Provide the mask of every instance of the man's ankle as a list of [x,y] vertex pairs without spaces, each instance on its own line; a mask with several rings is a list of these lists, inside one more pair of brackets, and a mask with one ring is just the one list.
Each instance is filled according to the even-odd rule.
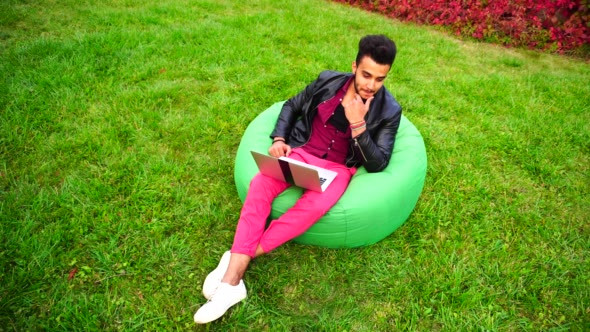
[[256,257],[258,257],[264,254],[265,254],[265,253],[263,249],[259,244],[256,249],[255,256]]
[[221,281],[222,283],[226,283],[232,286],[237,286],[239,283],[241,279],[240,277],[236,275],[232,275],[228,276],[227,275],[223,277]]

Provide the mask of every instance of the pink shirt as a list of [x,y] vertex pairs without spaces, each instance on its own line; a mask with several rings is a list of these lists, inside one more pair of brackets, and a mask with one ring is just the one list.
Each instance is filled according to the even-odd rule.
[[318,113],[314,118],[312,124],[311,136],[308,142],[302,147],[304,151],[318,157],[341,164],[345,164],[349,146],[349,141],[351,137],[351,130],[347,125],[345,132],[340,131],[328,121],[334,114],[335,110],[342,101],[353,78],[351,77],[336,93],[332,98],[321,103],[318,107]]

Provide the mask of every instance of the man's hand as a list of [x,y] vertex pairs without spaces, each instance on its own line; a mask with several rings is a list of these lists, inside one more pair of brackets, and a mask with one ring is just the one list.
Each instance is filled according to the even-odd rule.
[[284,142],[282,141],[276,141],[275,140],[269,149],[269,154],[274,157],[278,158],[284,156],[288,157],[290,155],[291,151],[291,147]]
[[370,104],[375,97],[368,98],[364,104],[359,94],[355,94],[355,97],[345,104],[343,104],[345,115],[350,124],[364,121],[365,116],[369,110]]

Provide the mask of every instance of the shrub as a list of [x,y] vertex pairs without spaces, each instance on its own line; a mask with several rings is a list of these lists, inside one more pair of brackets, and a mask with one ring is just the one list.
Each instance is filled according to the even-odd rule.
[[587,53],[590,42],[590,30],[589,26],[590,10],[590,0],[429,0],[334,0],[357,6],[405,21],[449,27],[456,35],[467,36],[486,41],[500,43],[509,46],[524,46],[537,49],[546,49],[563,53],[574,53],[577,49]]

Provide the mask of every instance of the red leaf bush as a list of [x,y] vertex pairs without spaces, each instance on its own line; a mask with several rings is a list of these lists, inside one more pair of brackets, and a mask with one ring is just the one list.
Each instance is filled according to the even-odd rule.
[[333,0],[356,6],[404,21],[410,21],[422,24],[438,25],[448,27],[456,34],[462,36],[467,36],[486,41],[500,43],[509,46],[524,46],[537,49],[543,49],[565,53],[572,53],[579,49],[588,55],[588,46],[590,42],[590,30],[589,26],[590,10],[590,0],[432,0]]

